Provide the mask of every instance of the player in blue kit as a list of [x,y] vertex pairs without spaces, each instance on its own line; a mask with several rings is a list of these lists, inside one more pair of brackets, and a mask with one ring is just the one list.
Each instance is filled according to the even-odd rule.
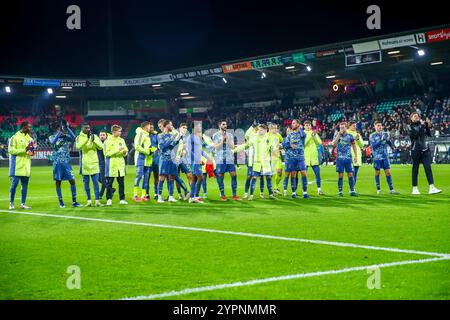
[[391,194],[400,194],[394,190],[391,174],[388,154],[387,147],[390,143],[388,133],[383,131],[382,123],[378,121],[374,123],[375,131],[370,136],[369,141],[372,148],[373,160],[375,172],[375,181],[377,192],[377,194],[380,194],[380,170],[383,169],[385,173],[386,178]]
[[344,121],[339,124],[340,130],[336,133],[332,143],[333,147],[337,147],[336,170],[338,174],[338,184],[339,196],[343,198],[343,191],[342,193],[343,183],[343,177],[344,171],[347,172],[350,191],[350,196],[358,196],[354,189],[353,169],[352,162],[352,153],[351,151],[353,148],[354,154],[353,162],[356,162],[356,155],[357,153],[355,141],[353,135],[347,132],[348,128],[347,123]]
[[81,207],[82,205],[77,202],[77,192],[75,179],[72,170],[69,146],[75,141],[76,137],[68,123],[59,123],[59,122],[54,125],[55,134],[49,137],[49,141],[53,148],[52,158],[53,166],[53,178],[55,182],[57,195],[60,207],[61,208],[65,208],[62,195],[61,186],[61,181],[69,181],[72,195],[72,207]]
[[[190,194],[188,189],[185,183],[181,178],[180,173],[185,174],[188,180],[189,186],[192,182],[193,178],[190,166],[190,164],[187,160],[187,155],[185,141],[187,137],[188,132],[187,131],[187,123],[181,123],[179,129],[180,134],[181,133],[182,137],[179,142],[177,149],[176,155],[177,173],[175,176],[175,180],[177,191],[179,196],[179,200],[188,200]],[[184,198],[182,193],[182,192],[184,193]]]
[[162,191],[164,182],[168,177],[168,183],[169,195],[168,202],[177,202],[177,200],[173,198],[174,184],[174,179],[177,172],[177,166],[175,162],[175,154],[171,152],[177,146],[179,142],[182,137],[182,135],[178,133],[174,134],[172,133],[173,129],[173,123],[169,120],[164,120],[162,126],[164,131],[158,136],[158,146],[160,150],[159,172],[158,193],[158,203],[164,203],[162,196]]
[[202,169],[203,163],[202,157],[207,157],[203,150],[202,128],[200,123],[196,123],[198,124],[194,124],[193,133],[185,139],[186,161],[190,166],[190,170],[192,177],[191,186],[190,184],[191,189],[189,203],[203,203],[203,201],[199,195],[202,184],[204,178]]
[[236,170],[234,162],[234,154],[232,150],[234,149],[234,139],[233,135],[229,132],[227,132],[227,122],[223,120],[218,123],[219,127],[219,131],[215,133],[212,137],[213,143],[214,141],[215,153],[216,169],[218,174],[217,179],[222,201],[227,201],[224,190],[224,173],[230,173],[231,179],[232,195],[233,195],[232,199],[239,202],[240,198],[236,195],[237,189],[237,181]]
[[[306,134],[302,128],[299,119],[294,119],[291,124],[291,130],[281,144],[285,150],[285,172],[290,174],[291,180],[292,198],[296,198],[297,184],[297,175],[300,170],[301,175],[303,194],[303,198],[307,199],[310,197],[307,193],[307,174],[304,153],[304,149]],[[285,181],[285,192],[287,187],[286,179]]]

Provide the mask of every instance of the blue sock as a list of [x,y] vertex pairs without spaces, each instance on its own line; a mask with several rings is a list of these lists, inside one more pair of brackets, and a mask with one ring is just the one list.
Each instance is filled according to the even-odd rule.
[[14,176],[12,178],[10,190],[10,202],[13,203],[14,201],[16,190],[19,182],[19,178]]
[[178,184],[177,182],[176,187],[178,194],[181,194],[181,187],[179,183]]
[[307,184],[308,186],[307,180],[307,176],[303,176],[301,177],[302,183],[303,192],[306,193],[307,191]]
[[283,187],[284,189],[282,190],[287,190],[289,178],[290,177],[286,176],[285,177],[283,181]]
[[267,182],[267,186],[269,193],[269,195],[273,195],[272,180],[272,176],[266,176]]
[[390,190],[393,190],[394,189],[393,185],[392,178],[391,176],[386,176],[386,179],[389,186]]
[[356,185],[358,172],[359,170],[359,166],[355,166],[353,171],[353,175],[354,185]]
[[25,204],[26,203],[27,191],[29,179],[29,177],[22,177],[21,180],[21,199],[23,204]]
[[232,176],[231,179],[232,192],[233,196],[236,196],[237,188],[237,176]]
[[375,179],[376,189],[379,190],[380,190],[380,177],[379,175],[375,175]]
[[168,184],[168,188],[169,196],[173,196],[174,186],[174,180],[170,180],[169,178]]
[[219,188],[219,189],[221,196],[224,196],[224,177],[221,177],[219,174],[217,177],[217,181]]
[[84,175],[83,178],[83,182],[85,191],[87,196],[87,200],[90,201],[91,199],[89,180],[89,176],[88,175]]
[[204,178],[202,182],[202,185],[203,193],[207,193],[207,179],[206,181],[207,177],[205,175]]
[[264,181],[264,177],[261,177],[260,180],[260,192],[262,193],[264,192],[264,188],[265,184]]
[[316,184],[318,188],[321,188],[321,181],[320,170],[320,166],[313,166],[313,171],[315,175],[316,180]]
[[72,184],[74,185],[70,185],[71,192],[72,196],[72,202],[76,202],[77,191],[76,190],[76,184]]
[[99,176],[100,175],[96,174],[91,176],[93,177],[91,178],[93,183],[94,193],[95,200],[99,200],[100,199],[99,184],[98,182]]
[[62,201],[63,197],[62,196],[62,192],[60,187],[56,187],[56,191],[57,195],[59,201]]
[[148,194],[149,184],[149,178],[151,167],[144,167],[144,173],[142,185],[142,189],[145,190],[146,190],[146,194]]
[[256,178],[252,178],[251,180],[250,187],[250,195],[253,195],[256,184]]
[[354,190],[354,178],[352,177],[348,177],[348,182],[350,190],[351,191],[353,192]]
[[251,177],[249,178],[248,176],[245,183],[245,193],[249,193],[248,192],[250,185],[251,181]]
[[291,188],[293,193],[296,193],[297,187],[297,177],[292,177],[291,175]]
[[163,195],[162,194],[163,187],[164,185],[164,181],[160,180],[158,182],[157,189],[156,191],[159,196]]
[[190,185],[191,190],[190,193],[190,197],[193,198],[196,196],[196,184],[195,177]]
[[134,187],[138,187],[143,176],[143,168],[139,167],[136,167],[137,174],[136,175],[134,182]]
[[197,180],[196,185],[196,191],[195,196],[197,197],[201,196],[199,195],[203,179],[201,182],[198,178]]
[[340,178],[339,176],[338,181],[338,188],[339,192],[342,192],[343,186],[343,178]]

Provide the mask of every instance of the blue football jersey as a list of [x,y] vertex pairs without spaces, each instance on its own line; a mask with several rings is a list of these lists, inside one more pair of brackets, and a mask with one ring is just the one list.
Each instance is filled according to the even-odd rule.
[[[370,135],[369,141],[372,148],[373,159],[376,160],[383,160],[388,159],[388,152],[387,148],[388,144],[388,134],[383,132],[379,133],[375,132]],[[383,138],[384,135],[384,140]]]
[[[348,133],[344,133],[346,134],[342,134],[338,142],[337,147],[337,159],[342,160],[352,160],[352,156],[351,151],[352,145],[354,142],[354,136]],[[335,137],[336,139],[337,134],[336,132]]]
[[53,152],[51,158],[52,161],[56,164],[70,164],[71,162],[70,152],[70,148],[72,144],[75,140],[75,134],[68,128],[67,134],[64,134],[60,131],[54,135],[50,136],[49,140],[53,148]]
[[[306,133],[301,129],[297,132],[294,131],[289,133],[282,143],[285,150],[285,155],[286,159],[292,159],[304,157],[304,146],[306,138]],[[295,149],[294,150],[291,146],[293,144],[297,145]]]

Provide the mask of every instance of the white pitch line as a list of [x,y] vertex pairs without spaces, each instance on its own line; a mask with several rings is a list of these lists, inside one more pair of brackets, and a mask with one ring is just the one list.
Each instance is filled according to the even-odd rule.
[[172,297],[194,293],[218,290],[228,288],[248,286],[265,283],[312,277],[351,272],[364,270],[375,267],[382,268],[413,264],[418,264],[446,260],[450,260],[450,256],[445,257],[433,258],[426,259],[402,261],[387,263],[346,268],[335,270],[322,271],[316,272],[295,274],[273,277],[236,282],[225,284],[213,285],[201,287],[191,288],[176,291],[172,291],[156,294],[144,295],[133,297],[125,297],[120,300],[134,300],[155,299],[168,297]]
[[449,257],[450,254],[444,253],[440,253],[403,249],[354,244],[352,243],[336,242],[319,240],[296,238],[261,234],[212,229],[170,225],[158,224],[121,220],[117,220],[94,218],[88,217],[72,216],[31,212],[27,211],[5,210],[0,210],[0,212],[14,214],[37,216],[66,219],[100,222],[120,224],[134,225],[150,227],[171,229],[184,230],[231,235],[278,240],[327,245],[341,247],[346,247],[391,252],[412,254],[433,256],[436,257]]

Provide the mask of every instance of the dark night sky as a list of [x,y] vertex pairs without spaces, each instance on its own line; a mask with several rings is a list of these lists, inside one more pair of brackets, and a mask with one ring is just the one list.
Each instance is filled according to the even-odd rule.
[[[317,45],[448,23],[450,19],[441,1],[430,1],[420,3],[409,1],[397,1],[395,7],[388,2],[372,1],[285,1],[205,0],[117,1],[111,0],[114,67],[115,76],[137,75],[236,59]],[[38,0],[32,1],[16,0],[9,4],[0,4],[0,74],[23,75],[100,77],[108,74],[107,0],[66,0],[50,1]],[[382,31],[373,31],[366,28],[366,7],[371,4],[379,4],[382,11]],[[66,9],[71,3],[81,6],[82,31],[69,31],[66,27]]]

